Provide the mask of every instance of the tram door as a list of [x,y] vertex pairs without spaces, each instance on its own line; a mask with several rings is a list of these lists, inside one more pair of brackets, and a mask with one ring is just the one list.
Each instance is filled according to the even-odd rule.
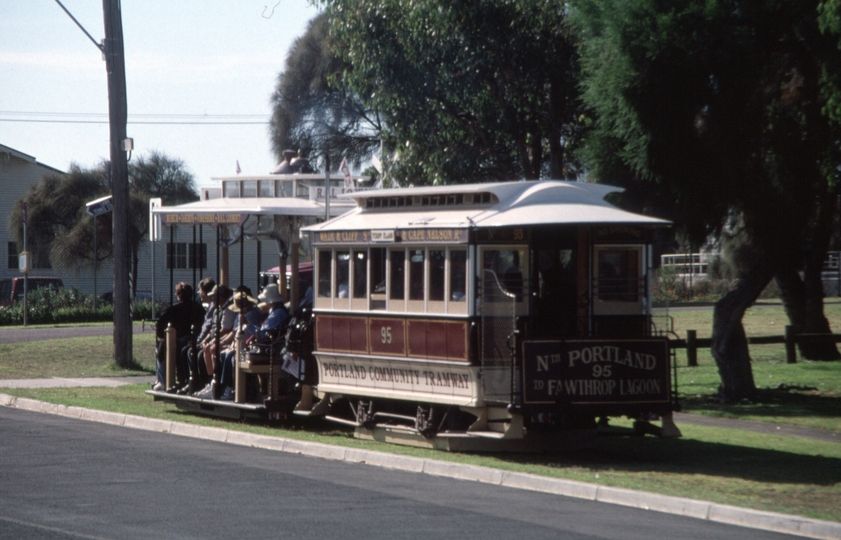
[[527,313],[529,293],[528,249],[524,246],[513,246],[509,247],[485,247],[480,250],[481,271],[479,287],[480,291],[478,310],[481,317],[481,376],[485,401],[509,403],[514,395],[518,395],[520,391],[520,378],[519,371],[512,359],[512,351],[508,345],[514,345],[511,337],[516,329],[516,317]]

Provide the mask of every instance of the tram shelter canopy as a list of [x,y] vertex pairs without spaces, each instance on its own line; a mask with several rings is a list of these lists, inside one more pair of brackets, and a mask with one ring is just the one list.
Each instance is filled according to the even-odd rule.
[[[622,188],[606,185],[564,181],[523,181],[416,188],[391,189],[356,193],[347,195],[358,203],[354,210],[326,222],[306,227],[305,231],[327,231],[389,229],[406,229],[432,227],[465,228],[534,225],[591,224],[626,224],[668,226],[670,221],[624,211],[603,199],[611,192],[622,192]],[[442,203],[448,196],[477,194],[489,193],[494,196],[490,204],[454,204]],[[385,204],[369,208],[367,200],[373,198],[395,200],[395,205]],[[438,204],[426,205],[429,197],[441,196]]]
[[[217,225],[224,224],[240,225],[250,215],[264,215],[325,217],[325,205],[312,200],[288,197],[282,198],[265,198],[217,198],[174,206],[159,207],[152,210],[153,214],[160,216],[163,224],[169,225],[178,224],[190,225],[195,224]],[[330,212],[332,218],[348,211],[351,207],[346,204],[331,202]]]

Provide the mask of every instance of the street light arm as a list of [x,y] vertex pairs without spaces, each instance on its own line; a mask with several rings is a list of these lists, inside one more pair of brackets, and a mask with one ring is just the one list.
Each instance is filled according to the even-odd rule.
[[105,50],[103,46],[94,39],[71,13],[67,9],[61,2],[60,0],[55,0],[56,2],[92,42],[100,51],[101,53],[105,54]]

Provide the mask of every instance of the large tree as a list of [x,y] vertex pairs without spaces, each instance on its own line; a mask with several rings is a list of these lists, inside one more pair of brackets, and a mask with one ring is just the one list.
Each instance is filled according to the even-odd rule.
[[400,181],[418,184],[519,178],[570,177],[576,173],[567,152],[577,138],[578,112],[577,91],[573,81],[577,60],[565,21],[566,3],[559,0],[538,3],[524,0],[495,0],[452,2],[441,0],[420,0],[408,3],[398,0],[324,0],[323,4],[335,50],[348,65],[341,75],[344,83],[383,119],[385,148],[392,149],[385,157],[398,157],[391,170]]
[[[33,186],[24,198],[28,207],[27,242],[36,256],[36,266],[67,269],[92,267],[95,261],[99,262],[111,258],[113,251],[111,214],[106,214],[97,218],[97,248],[94,254],[93,227],[95,222],[86,212],[86,203],[109,194],[107,161],[87,170],[73,163],[68,174],[52,174]],[[186,169],[183,162],[152,151],[147,157],[139,156],[129,164],[129,238],[132,263],[133,290],[135,290],[140,246],[148,232],[148,210],[150,197],[161,197],[167,205],[178,204],[198,200],[194,178]],[[18,244],[22,246],[23,228],[18,204],[10,216],[10,228],[17,233]]]
[[315,161],[329,155],[335,169],[343,156],[357,166],[379,148],[383,127],[375,108],[367,108],[362,102],[344,83],[343,75],[350,66],[335,53],[335,40],[330,36],[327,18],[322,14],[309,22],[306,32],[294,42],[286,59],[284,71],[279,75],[272,99],[273,114],[270,129],[273,150],[279,162],[283,160],[283,152],[288,149],[301,150]]
[[[817,2],[693,0],[627,2],[623,0],[581,0],[573,2],[576,23],[583,41],[582,60],[586,103],[593,108],[596,120],[587,145],[588,161],[595,176],[644,186],[650,202],[698,238],[735,224],[752,252],[738,285],[715,306],[712,350],[722,378],[721,397],[726,403],[756,396],[747,343],[740,319],[771,279],[778,276],[790,316],[802,305],[804,317],[791,320],[808,332],[827,328],[813,266],[825,256],[839,159],[837,126],[825,114],[826,99],[823,72],[841,65],[837,44],[820,33],[817,23]],[[797,271],[807,270],[802,282]]]

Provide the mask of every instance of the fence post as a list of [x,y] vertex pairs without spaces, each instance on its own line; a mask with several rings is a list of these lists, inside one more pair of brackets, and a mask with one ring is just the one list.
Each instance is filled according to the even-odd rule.
[[793,325],[785,325],[785,339],[786,361],[788,364],[792,364],[796,363],[796,354],[795,331]]
[[697,336],[696,330],[687,330],[686,335],[686,346],[688,365],[690,367],[697,367],[697,344],[696,340]]

